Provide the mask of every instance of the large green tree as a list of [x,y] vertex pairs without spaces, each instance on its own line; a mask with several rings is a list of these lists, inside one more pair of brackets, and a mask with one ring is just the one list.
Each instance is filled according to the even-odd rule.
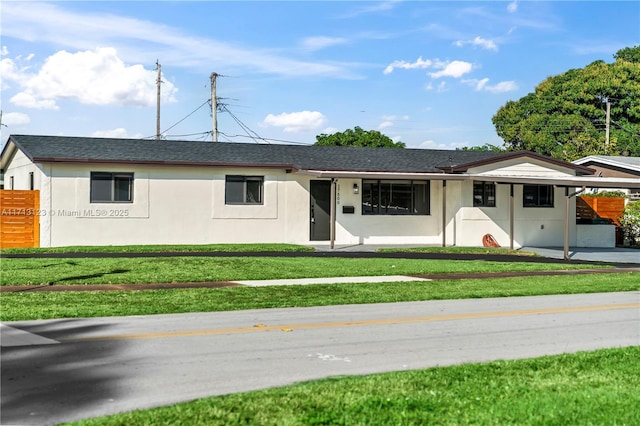
[[394,142],[392,139],[378,131],[372,130],[367,131],[357,126],[353,129],[348,129],[343,132],[339,132],[331,134],[321,134],[316,136],[316,141],[314,145],[325,146],[341,146],[364,147],[376,147],[399,148],[405,148],[405,144],[401,142]]
[[[573,69],[556,76],[549,77],[537,86],[533,92],[516,101],[509,101],[492,117],[497,133],[504,141],[506,150],[528,150],[570,161],[589,155],[623,155],[640,156],[640,46],[623,48],[614,55],[615,62],[596,61],[581,69]],[[608,144],[606,138],[607,115],[607,102],[610,108]]]

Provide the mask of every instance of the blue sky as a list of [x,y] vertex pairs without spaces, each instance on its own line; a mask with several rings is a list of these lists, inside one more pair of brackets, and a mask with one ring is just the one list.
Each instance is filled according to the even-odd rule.
[[640,2],[584,1],[445,1],[316,1],[179,1],[75,1],[43,2],[3,0],[0,6],[1,22],[0,61],[2,124],[1,143],[13,134],[154,138],[156,133],[156,60],[162,68],[161,130],[165,139],[211,140],[210,73],[218,73],[217,95],[226,110],[218,112],[219,141],[313,144],[316,135],[359,126],[367,130],[377,130],[409,147],[448,149],[486,144],[502,145],[490,120],[499,107],[530,92],[547,77],[600,60],[610,62],[618,49],[640,44]]

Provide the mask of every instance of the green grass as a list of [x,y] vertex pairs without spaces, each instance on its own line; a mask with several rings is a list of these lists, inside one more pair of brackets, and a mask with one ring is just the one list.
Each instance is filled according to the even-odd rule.
[[124,258],[2,259],[0,281],[1,285],[86,284],[118,284],[190,282],[266,279],[311,278],[336,276],[379,276],[403,274],[465,273],[480,272],[554,270],[595,267],[593,265],[546,263],[475,261],[453,260],[449,261],[421,259],[343,258],[293,257],[233,257],[186,257]]
[[640,347],[627,347],[521,360],[461,365],[356,377],[339,377],[301,383],[286,387],[207,398],[149,410],[139,411],[72,423],[76,425],[290,425],[421,425],[427,424],[475,425],[637,425],[640,400]]
[[640,273],[603,274],[535,277],[522,277],[491,279],[441,280],[424,282],[337,284],[296,286],[240,287],[127,291],[64,292],[27,292],[2,293],[0,297],[1,306],[0,319],[6,321],[41,319],[163,314],[167,313],[206,312],[269,308],[299,307],[452,299],[520,296],[625,291],[632,291],[640,289]]
[[168,252],[297,252],[314,251],[313,247],[289,244],[208,244],[206,245],[137,245],[115,246],[74,246],[43,248],[17,248],[0,250],[0,254],[57,253],[145,253]]

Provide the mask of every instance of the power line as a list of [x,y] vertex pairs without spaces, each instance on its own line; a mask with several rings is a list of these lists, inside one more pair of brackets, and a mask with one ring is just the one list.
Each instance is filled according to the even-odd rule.
[[[198,107],[186,116],[168,128],[164,130],[161,134],[164,134],[181,123],[192,115],[199,110],[205,105],[209,104],[209,100],[208,99],[205,101]],[[152,136],[150,136],[142,138],[143,139],[148,139],[156,137],[156,135]],[[209,134],[211,133],[210,131]],[[165,137],[167,136],[162,136]]]
[[[264,140],[266,142],[279,142],[298,145],[301,145],[308,146],[313,144],[311,143],[296,141],[284,140],[280,139],[270,138],[261,137],[260,140]],[[221,132],[219,133],[223,135],[228,138],[249,138],[254,139],[249,136],[245,135],[237,134],[231,135]]]

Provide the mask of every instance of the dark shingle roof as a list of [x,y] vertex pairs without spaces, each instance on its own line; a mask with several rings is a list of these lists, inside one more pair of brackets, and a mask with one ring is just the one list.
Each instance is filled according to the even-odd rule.
[[493,152],[379,148],[360,148],[320,146],[273,145],[237,143],[178,141],[164,141],[129,139],[21,135],[11,135],[10,140],[34,162],[86,162],[152,164],[174,164],[224,166],[228,165],[241,166],[283,167],[306,170],[374,172],[437,173],[447,168],[499,158],[502,154]]

